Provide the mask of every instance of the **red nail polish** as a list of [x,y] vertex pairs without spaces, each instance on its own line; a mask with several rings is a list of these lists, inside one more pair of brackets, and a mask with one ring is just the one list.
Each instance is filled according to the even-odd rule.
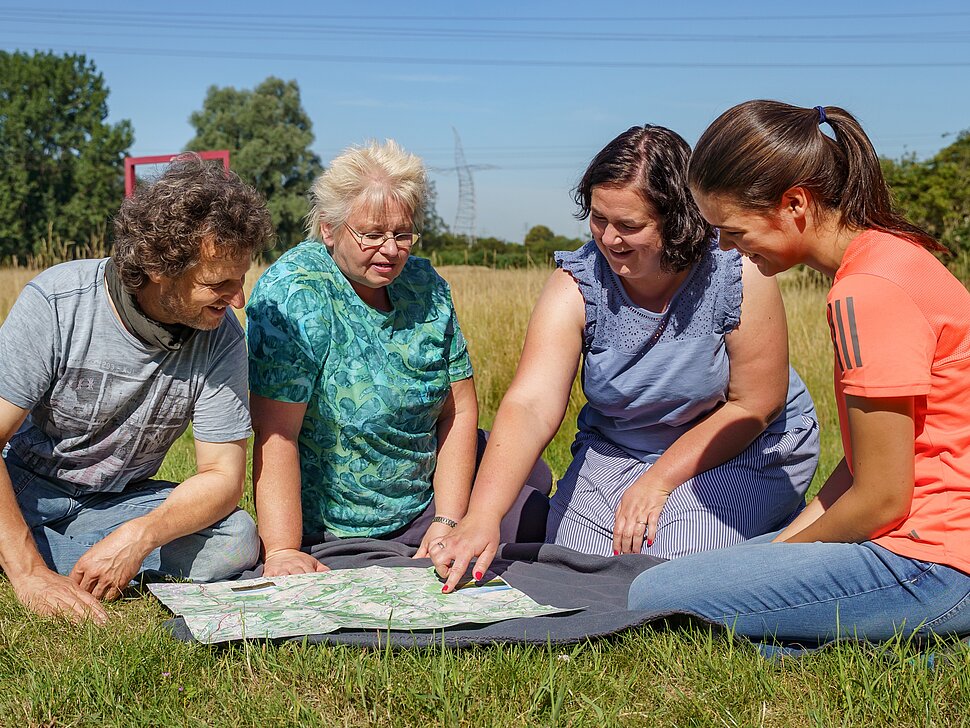
[[481,581],[483,577],[483,573],[479,571],[478,571],[474,573],[474,577],[476,581]]
[[443,592],[441,593],[447,593],[448,591],[448,586],[446,585],[444,585],[441,591]]
[[652,546],[653,542],[652,540],[648,539],[647,542],[647,546],[648,548]]
[[616,550],[613,550],[613,555],[615,556],[619,555],[620,552]]

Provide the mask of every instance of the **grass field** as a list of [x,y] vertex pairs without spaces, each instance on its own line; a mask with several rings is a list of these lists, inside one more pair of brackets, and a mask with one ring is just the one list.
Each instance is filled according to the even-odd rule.
[[[950,726],[970,723],[970,649],[958,642],[941,642],[921,650],[902,641],[882,647],[840,645],[797,660],[764,661],[745,642],[705,630],[642,630],[566,648],[499,646],[459,650],[389,651],[312,646],[296,642],[211,648],[174,643],[160,628],[168,614],[150,596],[110,605],[112,620],[107,628],[38,619],[20,608],[5,580],[0,585],[0,725],[89,726],[185,725],[190,726],[476,725],[877,726]],[[514,370],[531,307],[549,272],[452,268],[441,270],[453,285],[457,307],[474,361],[484,427],[488,426]],[[822,473],[827,473],[841,457],[831,384],[831,351],[824,314],[824,292],[796,275],[782,280],[789,315],[792,359],[814,395],[822,423]],[[575,390],[564,425],[545,455],[556,474],[563,473],[582,395]],[[178,480],[193,471],[192,443],[185,437],[168,457],[161,476]],[[12,269],[0,272],[0,312],[6,312],[30,273]]]

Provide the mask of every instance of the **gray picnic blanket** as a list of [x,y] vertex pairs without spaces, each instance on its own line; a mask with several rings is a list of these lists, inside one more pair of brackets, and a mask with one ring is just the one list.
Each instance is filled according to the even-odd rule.
[[[436,645],[456,646],[491,643],[569,644],[589,638],[603,637],[654,619],[658,615],[644,611],[627,610],[627,595],[632,581],[646,569],[663,561],[654,557],[635,555],[612,557],[591,556],[564,547],[547,544],[504,544],[500,549],[486,577],[495,574],[539,603],[578,611],[540,617],[515,619],[483,625],[458,625],[444,629],[411,631],[347,629],[325,634],[314,634],[286,639],[306,640],[312,643],[348,644],[369,646],[420,647]],[[362,538],[340,539],[333,538],[310,548],[310,553],[333,569],[361,568],[371,566],[428,568],[431,559],[412,560],[415,548],[393,542]],[[177,617],[167,621],[164,626],[177,639],[191,643],[194,639],[182,619]],[[243,574],[240,578],[254,578],[261,575],[261,567]]]

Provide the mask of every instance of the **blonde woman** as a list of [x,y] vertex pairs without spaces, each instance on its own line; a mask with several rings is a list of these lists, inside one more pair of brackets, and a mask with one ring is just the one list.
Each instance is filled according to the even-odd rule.
[[[314,184],[308,225],[309,239],[284,255],[259,279],[247,309],[250,356],[251,401],[255,433],[254,479],[258,526],[264,552],[266,576],[324,570],[327,568],[300,548],[333,537],[372,537],[395,540],[417,547],[416,557],[422,557],[464,517],[475,469],[478,413],[472,368],[448,287],[427,260],[411,255],[428,190],[423,162],[392,141],[349,148],[336,158]],[[517,531],[512,517],[508,522],[512,541]]]

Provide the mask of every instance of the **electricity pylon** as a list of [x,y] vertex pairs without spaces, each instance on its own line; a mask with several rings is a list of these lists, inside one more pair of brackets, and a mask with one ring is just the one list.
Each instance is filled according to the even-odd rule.
[[472,172],[480,170],[495,169],[495,165],[483,164],[471,165],[467,163],[459,135],[456,128],[452,127],[455,141],[455,166],[451,168],[429,168],[433,171],[447,173],[456,172],[458,179],[458,202],[452,232],[465,238],[469,246],[474,245],[476,238],[476,208],[474,184]]

